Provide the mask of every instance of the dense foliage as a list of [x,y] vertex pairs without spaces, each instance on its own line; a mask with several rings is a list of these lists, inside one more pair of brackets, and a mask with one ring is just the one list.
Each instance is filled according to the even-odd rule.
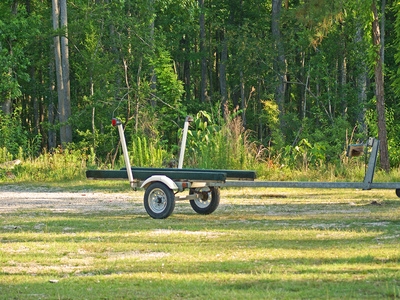
[[400,6],[397,1],[355,0],[340,1],[316,0],[249,0],[184,1],[156,0],[137,1],[127,0],[68,0],[68,27],[55,32],[52,28],[52,1],[34,0],[2,0],[0,4],[0,90],[2,109],[0,116],[0,147],[7,154],[3,160],[20,157],[33,158],[54,151],[49,139],[56,134],[56,144],[60,146],[59,133],[61,124],[53,117],[59,115],[54,62],[53,36],[68,34],[69,50],[71,101],[72,111],[68,121],[73,131],[73,142],[66,147],[72,151],[79,150],[96,158],[98,162],[112,167],[118,160],[118,136],[110,121],[112,117],[119,117],[124,123],[128,142],[135,165],[159,165],[177,155],[180,129],[187,114],[195,117],[190,137],[187,164],[205,167],[224,167],[241,168],[254,167],[255,161],[261,160],[272,166],[317,167],[327,163],[335,164],[343,160],[343,153],[348,143],[366,140],[368,136],[378,136],[374,68],[376,64],[376,47],[373,43],[371,5],[384,8],[379,15],[384,43],[384,77],[387,135],[392,168],[400,165],[400,139],[398,134],[400,109],[396,100],[400,94],[398,66],[400,62]]

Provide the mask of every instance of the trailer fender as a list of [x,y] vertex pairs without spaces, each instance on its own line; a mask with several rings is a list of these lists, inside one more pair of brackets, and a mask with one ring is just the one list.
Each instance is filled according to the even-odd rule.
[[141,188],[145,188],[146,189],[151,183],[156,182],[160,182],[164,184],[170,188],[172,190],[177,190],[178,188],[177,184],[170,178],[164,175],[154,175],[148,178],[142,183]]

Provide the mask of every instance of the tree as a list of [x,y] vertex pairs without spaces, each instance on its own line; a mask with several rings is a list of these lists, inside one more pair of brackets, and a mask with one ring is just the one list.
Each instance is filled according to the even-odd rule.
[[67,32],[67,0],[52,0],[53,14],[53,28],[55,32],[54,41],[55,64],[57,84],[59,121],[60,123],[60,142],[64,147],[66,143],[72,142],[72,130],[71,126],[68,122],[71,115],[70,83],[69,74],[69,54]]
[[200,95],[200,101],[205,103],[207,91],[206,84],[207,86],[207,61],[205,47],[206,34],[205,27],[205,11],[204,0],[198,0],[200,12],[199,17],[200,39],[200,53],[201,57],[200,61],[201,69],[201,74]]
[[13,111],[13,101],[22,95],[20,81],[23,79],[27,80],[30,76],[25,72],[28,64],[24,47],[30,37],[25,33],[29,31],[29,26],[27,22],[23,11],[19,12],[19,4],[17,0],[11,0],[9,1],[3,1],[0,5],[0,98],[1,109],[6,115],[10,115]]
[[[386,122],[384,84],[384,75],[383,71],[384,61],[384,39],[382,39],[381,28],[380,30],[378,13],[376,5],[376,0],[373,0],[371,7],[373,15],[372,29],[373,35],[373,46],[375,50],[375,63],[374,67],[375,83],[376,107],[377,111],[378,125],[378,135],[380,142],[380,162],[382,169],[388,172],[390,168],[387,137]],[[382,10],[384,13],[385,0],[383,0],[382,5]]]
[[[284,113],[284,102],[287,85],[287,65],[280,27],[280,20],[282,5],[282,0],[272,0],[272,19],[271,27],[273,42],[273,46],[276,56],[274,59],[274,71],[276,74],[276,82],[275,99],[278,105],[279,110],[280,114],[280,120],[283,120],[282,116]],[[281,126],[282,128],[282,121]]]

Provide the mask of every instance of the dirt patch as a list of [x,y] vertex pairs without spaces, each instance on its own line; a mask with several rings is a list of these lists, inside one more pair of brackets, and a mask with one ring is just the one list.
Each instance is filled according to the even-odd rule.
[[52,212],[78,212],[82,213],[89,212],[117,210],[129,211],[134,208],[139,209],[142,204],[142,196],[139,192],[125,193],[107,193],[79,192],[75,193],[71,192],[54,191],[44,188],[30,188],[26,189],[18,186],[0,186],[0,213],[11,213],[23,210],[48,210]]

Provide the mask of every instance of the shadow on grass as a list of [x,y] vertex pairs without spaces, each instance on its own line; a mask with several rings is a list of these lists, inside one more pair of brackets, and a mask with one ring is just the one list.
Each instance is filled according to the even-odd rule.
[[[198,272],[185,273],[178,270],[171,271],[165,270],[149,270],[138,273],[134,270],[122,270],[115,272],[106,269],[98,270],[94,273],[73,275],[60,278],[54,283],[50,283],[51,276],[40,276],[22,283],[3,282],[1,274],[0,293],[7,299],[399,299],[400,289],[397,284],[399,279],[398,271],[382,268],[378,275],[374,269],[365,269],[361,272],[350,270],[327,272],[322,274],[307,266],[300,272],[296,271],[273,270],[267,274],[254,272],[242,271],[239,264],[232,266],[215,265],[213,274],[209,273],[201,273],[202,265],[191,265],[190,269],[200,268]],[[210,269],[211,265],[205,268]]]
[[35,212],[21,212],[1,214],[0,227],[0,243],[9,243],[41,242],[64,243],[71,242],[76,243],[88,241],[94,236],[102,242],[134,243],[139,237],[141,242],[150,243],[178,244],[190,246],[190,243],[214,244],[215,250],[226,247],[230,244],[234,247],[250,247],[262,249],[268,247],[280,249],[299,249],[304,250],[311,249],[355,245],[359,248],[363,245],[367,246],[380,237],[398,233],[399,220],[372,219],[370,212],[362,216],[358,215],[350,220],[336,214],[327,215],[323,218],[315,217],[315,214],[275,220],[271,220],[268,216],[252,218],[251,212],[243,216],[205,216],[194,214],[177,214],[163,220],[155,220],[139,212],[114,211],[110,212],[94,212],[89,214],[75,213],[54,213],[43,211]]

